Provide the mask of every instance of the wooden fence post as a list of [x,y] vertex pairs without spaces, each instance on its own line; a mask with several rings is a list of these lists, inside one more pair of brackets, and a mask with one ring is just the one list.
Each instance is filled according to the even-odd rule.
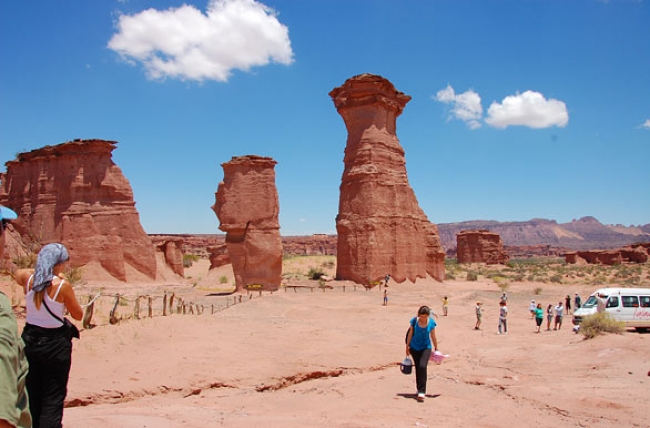
[[94,309],[94,301],[92,301],[92,296],[89,296],[89,305],[86,307],[84,315],[82,320],[82,324],[83,328],[87,329],[91,328],[91,320],[93,315]]
[[119,320],[116,315],[116,310],[118,306],[120,299],[121,295],[117,293],[115,302],[111,311],[110,310],[109,319],[110,324],[114,325],[118,323],[120,321]]
[[167,316],[167,294],[165,291],[163,298],[163,316]]
[[134,316],[136,319],[140,319],[140,300],[141,296],[137,296],[135,302],[134,312]]
[[148,296],[148,314],[151,319],[153,316],[152,299],[152,297],[150,296]]

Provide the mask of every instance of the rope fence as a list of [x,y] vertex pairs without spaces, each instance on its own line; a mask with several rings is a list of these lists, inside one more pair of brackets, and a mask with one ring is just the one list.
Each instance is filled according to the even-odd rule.
[[[88,294],[86,298],[81,300],[87,300],[81,306],[84,311],[82,322],[83,328],[89,329],[99,325],[108,324],[115,325],[124,320],[150,318],[157,316],[168,316],[176,314],[187,315],[193,315],[214,314],[235,305],[264,295],[264,291],[255,287],[248,289],[246,295],[242,294],[219,296],[214,296],[218,301],[209,303],[196,303],[192,301],[187,301],[185,297],[177,295],[173,292],[165,292],[161,295],[154,295],[144,294],[131,296],[118,293],[104,293]],[[357,292],[357,287],[362,287],[367,291],[375,287],[357,284],[341,285],[320,285],[316,286],[306,285],[283,285],[285,293],[291,288],[296,293],[309,290],[311,292],[320,289],[324,292],[328,290],[337,290],[345,292],[347,288]],[[275,292],[267,291],[267,295]],[[108,312],[108,316],[100,314]]]

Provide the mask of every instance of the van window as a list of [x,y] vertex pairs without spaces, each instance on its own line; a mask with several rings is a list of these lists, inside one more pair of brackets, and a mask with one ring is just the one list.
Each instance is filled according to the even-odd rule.
[[643,307],[650,307],[650,296],[640,296],[640,306]]
[[619,305],[619,300],[618,296],[610,296],[607,302],[607,308],[618,307]]
[[637,296],[621,296],[623,307],[639,307],[639,300]]

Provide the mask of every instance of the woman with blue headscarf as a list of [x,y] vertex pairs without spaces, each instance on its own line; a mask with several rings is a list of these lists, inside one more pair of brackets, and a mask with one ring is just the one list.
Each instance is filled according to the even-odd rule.
[[35,269],[20,269],[14,274],[15,279],[24,288],[26,295],[26,324],[22,334],[29,367],[26,382],[33,424],[33,428],[62,428],[63,408],[71,364],[72,345],[68,327],[62,323],[66,307],[73,319],[81,320],[84,312],[77,300],[72,287],[63,274],[64,267],[69,258],[67,250],[61,243],[52,243],[43,247],[38,255]]

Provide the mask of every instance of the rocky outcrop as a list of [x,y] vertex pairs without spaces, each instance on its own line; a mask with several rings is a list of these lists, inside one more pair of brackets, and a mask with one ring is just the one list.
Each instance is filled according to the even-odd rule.
[[207,250],[209,254],[210,265],[210,269],[214,269],[226,265],[231,264],[231,261],[227,251],[227,245],[222,243],[221,245],[209,246]]
[[509,260],[508,254],[504,249],[503,244],[499,235],[485,230],[468,230],[457,233],[457,255],[458,263],[474,263],[497,264],[506,264]]
[[130,185],[120,169],[112,162],[112,152],[118,143],[104,140],[77,140],[53,146],[48,146],[18,155],[17,159],[6,163],[7,172],[1,176],[0,203],[10,207],[20,215],[13,223],[21,236],[29,245],[44,244],[55,241],[62,242],[69,249],[71,266],[83,266],[95,262],[113,277],[121,281],[127,281],[127,265],[149,278],[156,279],[156,264],[154,248],[151,241],[142,228]]
[[281,282],[282,266],[282,244],[279,229],[279,204],[275,181],[274,167],[277,162],[271,158],[252,155],[233,157],[231,161],[222,164],[224,171],[224,180],[220,182],[215,196],[216,201],[212,208],[220,221],[219,229],[226,233],[226,244],[235,277],[236,289],[257,288],[268,290],[277,290]]
[[183,251],[183,239],[179,237],[166,236],[164,237],[159,236],[151,238],[156,250],[162,253],[164,257],[165,264],[170,267],[175,274],[182,276],[184,276]]
[[650,258],[650,243],[638,243],[618,249],[608,250],[572,251],[565,253],[565,261],[569,264],[589,264],[618,265],[624,263],[646,263]]
[[444,279],[444,253],[440,244],[436,226],[430,222],[418,204],[416,197],[408,182],[403,149],[396,135],[396,120],[411,97],[396,90],[390,82],[381,76],[369,74],[362,74],[349,79],[340,87],[329,92],[337,110],[344,120],[348,134],[344,160],[344,169],[340,191],[339,210],[336,221],[338,235],[337,248],[337,278],[350,280],[365,284],[379,280],[389,273],[395,281],[402,282],[407,279],[411,281],[430,275],[440,281]]

